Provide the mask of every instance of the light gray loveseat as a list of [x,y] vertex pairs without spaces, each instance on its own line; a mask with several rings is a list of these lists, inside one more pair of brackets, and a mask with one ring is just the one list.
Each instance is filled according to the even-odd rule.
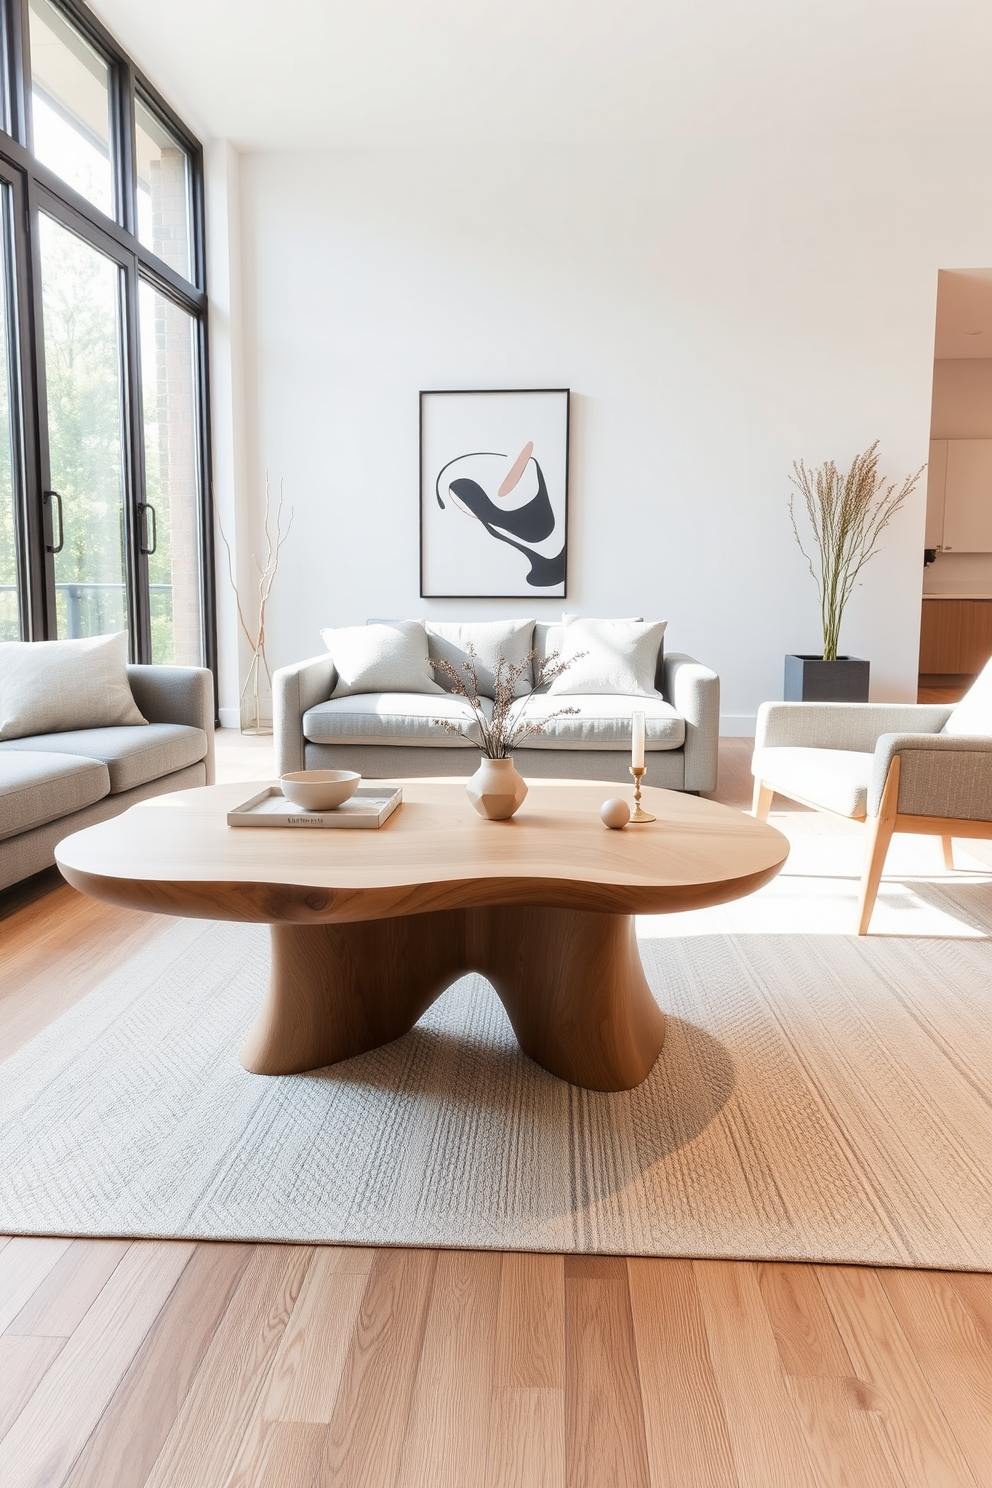
[[128,681],[137,707],[148,721],[147,725],[130,725],[59,732],[0,741],[0,889],[53,865],[55,845],[71,833],[118,813],[142,799],[172,791],[214,782],[214,708],[212,674],[205,669],[167,666],[128,665]]
[[[716,788],[719,723],[719,680],[715,673],[689,656],[660,649],[656,674],[657,697],[547,695],[540,688],[528,706],[528,718],[566,706],[578,708],[577,715],[556,719],[545,735],[532,736],[514,751],[517,768],[524,776],[612,780],[630,785],[631,713],[645,712],[647,785],[697,792]],[[306,768],[348,768],[368,778],[438,775],[471,775],[477,767],[480,748],[471,738],[455,737],[433,723],[436,717],[457,717],[457,700],[449,694],[367,693],[332,699],[337,675],[333,655],[327,652],[278,670],[273,678],[276,767],[278,774]],[[537,621],[532,641],[539,658],[557,647],[561,627]]]

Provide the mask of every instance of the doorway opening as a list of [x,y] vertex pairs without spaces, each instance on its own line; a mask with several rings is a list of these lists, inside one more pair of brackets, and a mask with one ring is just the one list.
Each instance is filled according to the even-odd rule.
[[938,280],[927,497],[918,696],[920,702],[956,702],[992,654],[992,269],[940,270]]

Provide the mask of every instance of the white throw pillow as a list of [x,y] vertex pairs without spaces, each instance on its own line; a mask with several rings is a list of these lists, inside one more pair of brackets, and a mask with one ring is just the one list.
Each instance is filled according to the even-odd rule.
[[321,630],[321,636],[333,658],[338,680],[331,695],[335,698],[363,693],[382,692],[438,693],[444,690],[434,681],[430,665],[426,632],[421,621],[373,622],[367,625]]
[[990,660],[976,679],[971,688],[956,706],[941,733],[953,737],[970,736],[992,736],[992,660]]
[[147,723],[134,701],[127,677],[127,632],[95,637],[58,641],[0,643],[0,741],[73,730]]
[[[492,698],[495,692],[495,676],[500,656],[510,665],[522,665],[533,646],[534,619],[481,622],[425,622],[431,662],[446,660],[455,668],[460,681],[468,685],[463,663],[470,660],[467,646],[472,643],[476,652],[475,664],[480,695]],[[528,665],[514,688],[514,696],[524,696],[532,690],[532,669]],[[442,672],[434,671],[435,678],[446,691],[453,691],[451,679]]]
[[667,622],[645,622],[621,620],[573,618],[568,616],[563,628],[561,659],[570,663],[567,670],[552,683],[549,690],[551,695],[586,694],[614,694],[658,697],[655,682],[659,653]]

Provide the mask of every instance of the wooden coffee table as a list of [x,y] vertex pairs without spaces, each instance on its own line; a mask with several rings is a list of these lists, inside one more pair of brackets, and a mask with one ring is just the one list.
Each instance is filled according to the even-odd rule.
[[379,830],[341,831],[227,827],[225,814],[258,789],[250,784],[204,787],[157,797],[62,841],[55,854],[63,874],[77,889],[108,902],[173,915],[270,924],[273,965],[267,998],[240,1054],[245,1068],[260,1074],[287,1074],[322,1067],[380,1046],[406,1033],[447,986],[470,970],[492,981],[524,1051],[550,1072],[579,1086],[607,1092],[635,1087],[647,1076],[663,1045],[665,1019],[647,985],[637,950],[633,914],[695,909],[743,897],[773,879],[787,858],[788,842],[778,831],[739,812],[678,792],[648,789],[643,800],[657,823],[610,832],[599,822],[598,806],[619,787],[603,783],[536,781],[515,819],[487,822],[472,809],[461,780],[403,779],[404,803]]

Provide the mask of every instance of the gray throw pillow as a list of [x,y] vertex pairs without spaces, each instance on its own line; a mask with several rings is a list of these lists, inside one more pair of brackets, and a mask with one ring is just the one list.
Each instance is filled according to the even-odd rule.
[[0,741],[66,731],[147,723],[134,701],[127,676],[127,632],[94,637],[59,641],[0,643]]
[[[463,664],[470,660],[468,646],[472,643],[476,652],[475,664],[480,695],[493,698],[495,689],[495,676],[500,657],[513,666],[522,665],[533,646],[534,619],[476,622],[425,622],[431,662],[446,660],[452,665],[463,683],[468,684]],[[524,696],[532,690],[532,670],[529,665],[519,678],[514,689],[514,696]],[[439,670],[434,672],[436,679],[445,690],[452,691],[452,680]]]
[[568,616],[563,626],[561,660],[569,662],[568,669],[550,685],[550,695],[593,694],[657,697],[656,676],[659,653],[667,622],[573,618]]
[[393,621],[321,630],[321,636],[332,656],[337,674],[337,682],[331,696],[335,698],[364,693],[383,692],[438,693],[443,690],[434,680],[430,666],[426,631],[421,621]]

